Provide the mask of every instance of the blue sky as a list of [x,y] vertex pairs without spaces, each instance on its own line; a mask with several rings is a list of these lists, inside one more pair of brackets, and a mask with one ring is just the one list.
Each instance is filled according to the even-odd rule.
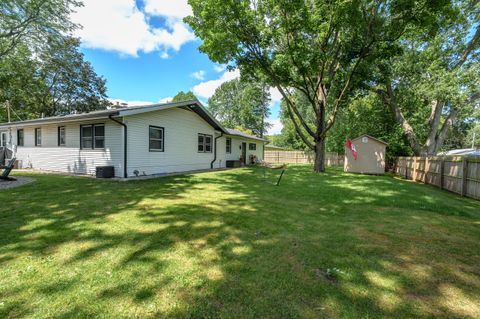
[[[208,56],[199,52],[200,39],[196,38],[190,28],[182,22],[182,17],[192,14],[186,0],[84,0],[84,5],[71,18],[83,27],[75,33],[82,39],[82,50],[87,60],[92,63],[97,73],[107,79],[108,94],[111,99],[129,103],[129,105],[135,105],[168,101],[179,91],[193,91],[204,104],[220,84],[239,76],[239,71],[227,71],[224,66],[216,64],[209,60]],[[278,117],[280,94],[275,90],[271,90],[272,97],[270,122],[274,125],[269,133],[279,133],[282,127]]]

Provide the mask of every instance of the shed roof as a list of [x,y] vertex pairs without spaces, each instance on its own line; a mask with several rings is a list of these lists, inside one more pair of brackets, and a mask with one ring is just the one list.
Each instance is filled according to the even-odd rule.
[[381,140],[366,134],[362,134],[364,135],[361,135],[353,139],[352,140],[352,141],[360,139],[364,137],[367,137],[376,141],[385,145],[387,145],[389,144]]

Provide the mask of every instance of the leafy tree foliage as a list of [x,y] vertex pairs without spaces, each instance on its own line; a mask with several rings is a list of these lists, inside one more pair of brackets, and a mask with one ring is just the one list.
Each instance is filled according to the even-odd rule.
[[[108,104],[106,93],[105,80],[97,75],[90,63],[86,62],[79,48],[79,40],[70,36],[76,25],[69,20],[72,10],[82,4],[78,1],[70,0],[5,0],[0,3],[0,104],[9,104],[13,111],[14,119],[25,119],[42,115],[56,115],[87,111],[105,108]],[[6,116],[2,106],[0,113],[0,120],[5,122]]]
[[[85,112],[106,108],[109,104],[106,94],[105,80],[97,75],[90,63],[84,60],[83,54],[79,52],[79,40],[71,37],[49,38],[48,50],[37,55],[32,53],[26,44],[18,46],[15,51],[0,61],[0,102],[8,102],[19,118],[24,119],[35,117],[68,114],[74,112]],[[2,113],[5,118],[5,112]]]
[[228,127],[235,128],[252,133],[258,136],[263,136],[271,124],[265,122],[265,118],[269,116],[269,110],[268,106],[270,101],[270,96],[266,86],[255,82],[243,81],[239,79],[235,79],[224,83],[217,88],[214,94],[208,101],[209,109],[216,118],[224,125]]
[[435,34],[423,34],[417,30],[401,37],[398,42],[401,54],[387,57],[383,62],[378,64],[378,80],[374,90],[390,110],[407,138],[414,153],[418,155],[434,155],[441,149],[450,134],[449,147],[462,145],[462,138],[458,135],[466,130],[465,120],[471,117],[474,105],[478,103],[480,95],[480,67],[479,63],[480,53],[480,4],[476,1],[458,1],[446,15],[440,15],[434,19],[438,29]]
[[189,100],[195,100],[198,98],[192,93],[194,92],[188,91],[189,92],[180,91],[173,97],[172,102],[179,102]]
[[[269,85],[276,87],[284,98],[288,113],[296,132],[305,144],[316,153],[314,171],[324,171],[325,140],[328,132],[334,124],[339,111],[349,97],[362,82],[370,79],[371,64],[380,56],[395,54],[394,45],[399,37],[412,29],[431,24],[435,15],[446,6],[447,1],[410,0],[372,1],[304,1],[270,0],[243,1],[205,0],[189,0],[194,14],[185,19],[203,41],[200,50],[208,54],[213,61],[220,63],[228,63],[238,66],[244,74],[258,78]],[[314,119],[312,126],[302,115],[292,96],[292,89],[302,92],[308,100]]]
[[49,43],[48,38],[61,36],[67,34],[76,27],[70,20],[70,15],[75,8],[81,5],[81,1],[71,0],[2,0],[0,3],[0,59],[13,52],[20,45],[28,43],[30,49],[37,51],[43,50]]

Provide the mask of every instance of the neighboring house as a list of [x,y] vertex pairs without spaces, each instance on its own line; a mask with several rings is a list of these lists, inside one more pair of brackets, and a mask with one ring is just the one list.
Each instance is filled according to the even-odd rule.
[[79,114],[52,117],[0,124],[0,136],[3,142],[12,137],[12,143],[17,150],[16,157],[21,167],[70,173],[94,175],[98,166],[113,166],[117,177],[131,177],[137,175],[149,175],[226,167],[227,161],[242,161],[247,164],[252,156],[262,159],[265,140],[234,130],[225,128],[196,100],[181,102],[111,109]]
[[459,149],[452,150],[444,152],[438,153],[438,156],[480,156],[480,149],[478,146],[477,148]]
[[368,174],[385,174],[385,155],[387,143],[368,135],[363,135],[351,140],[353,146],[357,153],[357,158],[354,158],[353,151],[346,146],[345,147],[344,172],[350,172]]

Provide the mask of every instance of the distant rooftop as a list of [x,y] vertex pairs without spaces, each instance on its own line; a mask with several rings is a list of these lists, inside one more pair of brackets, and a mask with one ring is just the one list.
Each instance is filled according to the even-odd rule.
[[459,149],[451,150],[443,152],[438,153],[438,155],[451,156],[455,155],[458,156],[480,156],[480,149],[478,148],[469,148],[465,149]]

